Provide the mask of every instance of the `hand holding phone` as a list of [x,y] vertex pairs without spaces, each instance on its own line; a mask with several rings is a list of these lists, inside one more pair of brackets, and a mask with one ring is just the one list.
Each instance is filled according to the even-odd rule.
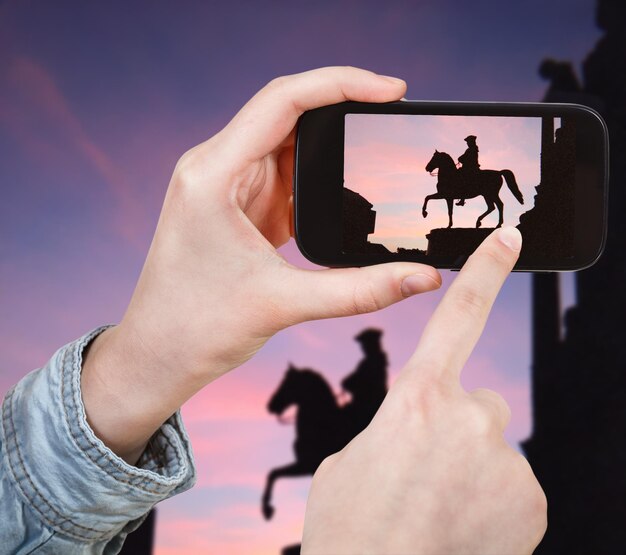
[[303,110],[348,99],[386,102],[403,96],[405,83],[353,68],[327,68],[277,79],[256,94],[221,132],[183,154],[172,175],[157,228],[133,296],[120,324],[102,333],[91,345],[82,374],[83,399],[90,422],[97,435],[119,455],[134,464],[149,438],[183,403],[205,385],[247,360],[277,331],[303,321],[377,310],[415,294],[439,287],[440,275],[430,266],[404,263],[367,268],[318,271],[299,269],[287,263],[275,249],[290,238],[291,171],[293,167],[294,127]]
[[492,230],[507,224],[519,227],[525,243],[516,269],[536,271],[575,270],[590,266],[602,253],[606,231],[608,144],[606,126],[599,115],[587,107],[567,104],[416,102],[401,102],[382,104],[348,102],[313,110],[303,115],[298,128],[295,171],[295,230],[299,248],[309,259],[326,266],[360,266],[396,260],[416,261],[457,270]]

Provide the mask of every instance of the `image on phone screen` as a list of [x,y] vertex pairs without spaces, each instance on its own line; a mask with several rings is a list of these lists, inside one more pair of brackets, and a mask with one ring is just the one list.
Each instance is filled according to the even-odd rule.
[[571,118],[548,117],[387,114],[350,113],[345,115],[344,160],[342,211],[343,217],[341,247],[345,254],[421,254],[435,259],[471,253],[490,232],[502,225],[518,226],[524,237],[524,254],[540,259],[557,256],[562,259],[573,256],[574,196],[576,160],[576,126]]

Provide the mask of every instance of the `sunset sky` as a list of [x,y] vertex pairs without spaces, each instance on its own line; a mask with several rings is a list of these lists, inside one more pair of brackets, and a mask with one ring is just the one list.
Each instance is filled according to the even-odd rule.
[[[468,146],[463,139],[469,135],[476,135],[479,152],[479,163],[482,170],[511,169],[526,201],[524,205],[518,204],[504,182],[499,196],[504,203],[504,225],[518,225],[520,215],[533,207],[534,189],[540,182],[541,118],[403,115],[348,114],[345,119],[345,145],[344,186],[360,194],[370,202],[376,212],[376,225],[374,233],[369,235],[369,242],[383,244],[393,252],[399,247],[426,249],[429,243],[425,237],[429,230],[448,226],[447,204],[445,200],[434,199],[429,201],[427,218],[423,218],[421,212],[425,196],[436,192],[437,179],[424,170],[436,150],[449,154],[455,163]],[[485,200],[481,196],[467,200],[464,207],[454,207],[453,217],[454,227],[475,227],[477,219],[486,209]],[[498,221],[497,209],[483,220],[482,227],[494,227]]]
[[[42,366],[58,348],[101,324],[120,321],[145,259],[172,170],[182,153],[219,131],[254,92],[276,76],[331,64],[351,64],[408,80],[408,99],[540,101],[546,86],[537,75],[537,66],[545,56],[571,60],[577,69],[598,38],[592,0],[531,0],[508,2],[433,0],[416,1],[276,2],[111,1],[94,3],[77,1],[31,2],[4,0],[0,8],[0,394],[31,370]],[[281,424],[265,410],[266,404],[290,362],[322,371],[335,388],[359,361],[360,351],[353,337],[366,326],[380,326],[394,377],[414,349],[423,326],[455,274],[445,271],[443,291],[413,298],[373,315],[303,324],[278,334],[249,363],[207,387],[182,409],[198,464],[199,482],[195,489],[160,505],[157,520],[157,555],[228,554],[277,554],[282,546],[299,541],[309,479],[278,482],[275,492],[276,516],[268,523],[261,518],[260,499],[267,471],[293,461],[294,428]],[[493,387],[511,404],[513,416],[506,438],[515,446],[530,434],[530,276],[518,273],[507,280],[479,344],[462,376],[466,388]],[[485,167],[510,163],[481,130],[478,142]],[[429,151],[439,148],[457,156],[465,149],[461,130],[445,143],[429,143]],[[418,197],[435,189],[435,179],[422,170],[429,159],[413,158],[422,183]],[[281,251],[290,262],[310,268],[291,241]],[[564,278],[564,305],[573,302],[572,277]],[[432,202],[432,220],[445,211],[443,201]],[[508,215],[515,202],[507,191],[502,193]]]

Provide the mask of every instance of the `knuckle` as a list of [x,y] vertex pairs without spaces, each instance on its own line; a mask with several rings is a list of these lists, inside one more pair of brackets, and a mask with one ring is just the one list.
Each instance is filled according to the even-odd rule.
[[422,380],[427,391],[431,392],[435,395],[448,395],[452,390],[452,386],[456,384],[455,380],[450,378],[450,368],[446,360],[441,357],[440,353],[429,351],[423,352],[419,350],[416,358],[418,367],[426,369],[425,376]]
[[265,89],[269,91],[278,91],[284,89],[290,78],[286,76],[280,76],[273,79],[267,83]]
[[468,409],[465,415],[466,423],[471,434],[477,437],[484,437],[493,436],[494,434],[501,435],[503,431],[510,419],[510,407],[503,397],[491,390],[485,389],[478,389],[470,392]]
[[488,306],[488,302],[484,294],[474,285],[465,285],[457,289],[454,293],[453,300],[458,310],[462,315],[466,315],[474,318],[478,318],[483,316]]
[[444,380],[425,378],[417,376],[400,378],[390,389],[387,395],[388,401],[385,406],[391,406],[399,421],[405,424],[415,424],[420,428],[429,425],[447,415],[454,396],[454,388]]
[[502,397],[498,395],[499,400],[497,403],[497,405],[501,420],[504,425],[508,425],[511,419],[511,409],[509,405]]
[[490,435],[495,427],[493,415],[481,405],[477,403],[473,403],[465,416],[467,425],[474,436],[482,437]]
[[186,184],[192,183],[197,180],[205,165],[203,161],[206,157],[207,152],[213,143],[213,138],[192,148],[184,153],[178,160],[174,169],[175,183]]
[[193,184],[198,180],[198,166],[197,155],[194,148],[183,154],[179,159],[175,167],[169,187],[169,195],[170,199],[179,203],[186,205],[189,199]]
[[354,313],[361,314],[374,312],[384,307],[384,306],[376,292],[374,285],[369,279],[356,284],[354,288],[352,302]]
[[391,388],[387,395],[387,401],[386,406],[391,406],[404,422],[416,421],[420,423],[426,422],[432,411],[433,396],[427,396],[425,388],[415,387],[401,387],[397,386]]
[[185,152],[178,160],[174,169],[174,173],[180,181],[186,181],[186,178],[188,178],[195,164],[195,153],[194,148],[190,150]]
[[221,174],[215,172],[215,165],[209,164],[209,161],[219,156],[221,133],[218,133],[206,141],[195,146],[181,155],[178,160],[175,166],[171,182],[171,186],[177,191],[179,190],[186,191],[194,188],[198,183],[205,182],[209,179],[214,178]]
[[506,424],[509,422],[511,415],[511,410],[509,405],[503,397],[498,393],[492,390],[480,388],[475,390],[471,393],[472,397],[487,411],[492,413],[492,417],[500,424]]

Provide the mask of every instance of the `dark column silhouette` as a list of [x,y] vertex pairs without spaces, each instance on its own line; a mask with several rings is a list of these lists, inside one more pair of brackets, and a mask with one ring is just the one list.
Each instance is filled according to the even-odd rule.
[[597,6],[597,23],[605,33],[584,63],[583,90],[577,89],[577,81],[564,77],[569,64],[560,64],[558,75],[548,75],[552,80],[546,99],[550,101],[572,101],[591,105],[601,111],[608,125],[611,143],[609,230],[605,254],[595,266],[576,275],[576,306],[566,311],[563,336],[559,332],[559,296],[557,276],[533,275],[533,401],[534,419],[532,436],[522,446],[548,498],[548,530],[536,554],[613,554],[626,552],[626,382],[626,220],[621,213],[626,201],[624,186],[626,182],[626,71],[626,3],[614,0],[601,0]]

